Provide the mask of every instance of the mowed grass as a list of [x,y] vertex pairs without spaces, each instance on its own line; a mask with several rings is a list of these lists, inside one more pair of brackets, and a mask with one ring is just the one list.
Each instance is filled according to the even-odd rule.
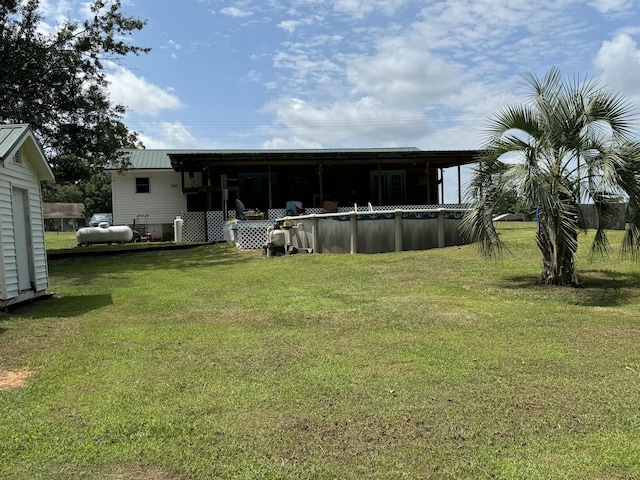
[[48,251],[57,251],[71,249],[77,247],[76,232],[72,231],[73,232],[45,232],[45,238],[46,246]]
[[[639,265],[611,258],[589,260],[589,235],[581,237],[578,266],[585,289],[539,287],[540,256],[535,246],[533,225],[512,224],[500,229],[512,252],[502,260],[483,260],[471,246],[377,255],[302,255],[266,259],[257,252],[240,252],[227,245],[211,245],[188,250],[136,252],[107,257],[54,260],[49,265],[54,298],[0,316],[0,370],[31,372],[24,386],[0,392],[0,478],[25,479],[339,479],[388,478],[621,479],[640,478],[640,279]],[[621,233],[609,232],[615,252]]]

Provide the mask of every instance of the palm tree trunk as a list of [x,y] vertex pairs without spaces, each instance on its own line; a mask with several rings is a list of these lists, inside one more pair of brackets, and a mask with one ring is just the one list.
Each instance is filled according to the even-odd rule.
[[[562,240],[562,236],[548,222],[545,214],[540,214],[538,218],[538,228],[536,240],[543,257],[542,262],[542,267],[541,282],[546,285],[567,286],[578,287],[579,283],[577,278],[574,260],[575,254],[575,248]],[[578,230],[576,225],[574,232],[575,245],[577,245]]]

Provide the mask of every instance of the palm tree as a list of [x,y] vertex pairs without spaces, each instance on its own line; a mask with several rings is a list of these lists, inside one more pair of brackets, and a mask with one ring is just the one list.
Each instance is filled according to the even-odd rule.
[[603,226],[622,197],[628,202],[628,222],[622,247],[623,253],[637,256],[640,249],[640,143],[632,138],[634,112],[627,98],[603,88],[595,81],[563,81],[559,69],[553,68],[541,79],[531,74],[523,74],[525,86],[530,90],[530,99],[524,104],[504,107],[490,121],[487,129],[488,137],[485,149],[469,186],[470,207],[460,227],[470,241],[476,242],[483,253],[493,255],[505,249],[492,223],[492,210],[504,195],[514,191],[537,213],[537,244],[542,253],[542,282],[551,285],[578,285],[574,261],[580,229],[579,203],[595,204],[597,228],[591,248],[593,253],[606,253],[610,248]]

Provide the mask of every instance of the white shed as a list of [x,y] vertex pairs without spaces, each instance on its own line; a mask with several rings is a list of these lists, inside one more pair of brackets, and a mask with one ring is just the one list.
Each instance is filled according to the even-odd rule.
[[55,180],[42,148],[28,125],[0,125],[0,307],[5,307],[44,295],[49,285],[40,182]]

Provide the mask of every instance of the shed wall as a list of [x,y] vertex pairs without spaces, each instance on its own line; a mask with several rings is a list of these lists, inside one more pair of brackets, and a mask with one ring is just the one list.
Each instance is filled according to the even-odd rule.
[[35,292],[43,292],[48,286],[48,273],[41,198],[40,179],[33,165],[28,157],[25,149],[21,149],[21,163],[16,163],[13,157],[8,158],[0,172],[0,206],[1,244],[0,248],[1,254],[2,283],[0,295],[0,300],[6,301],[20,296],[16,247],[14,232],[13,203],[12,192],[13,188],[20,188],[27,191],[29,224],[32,246],[31,250],[33,267],[32,276]]

